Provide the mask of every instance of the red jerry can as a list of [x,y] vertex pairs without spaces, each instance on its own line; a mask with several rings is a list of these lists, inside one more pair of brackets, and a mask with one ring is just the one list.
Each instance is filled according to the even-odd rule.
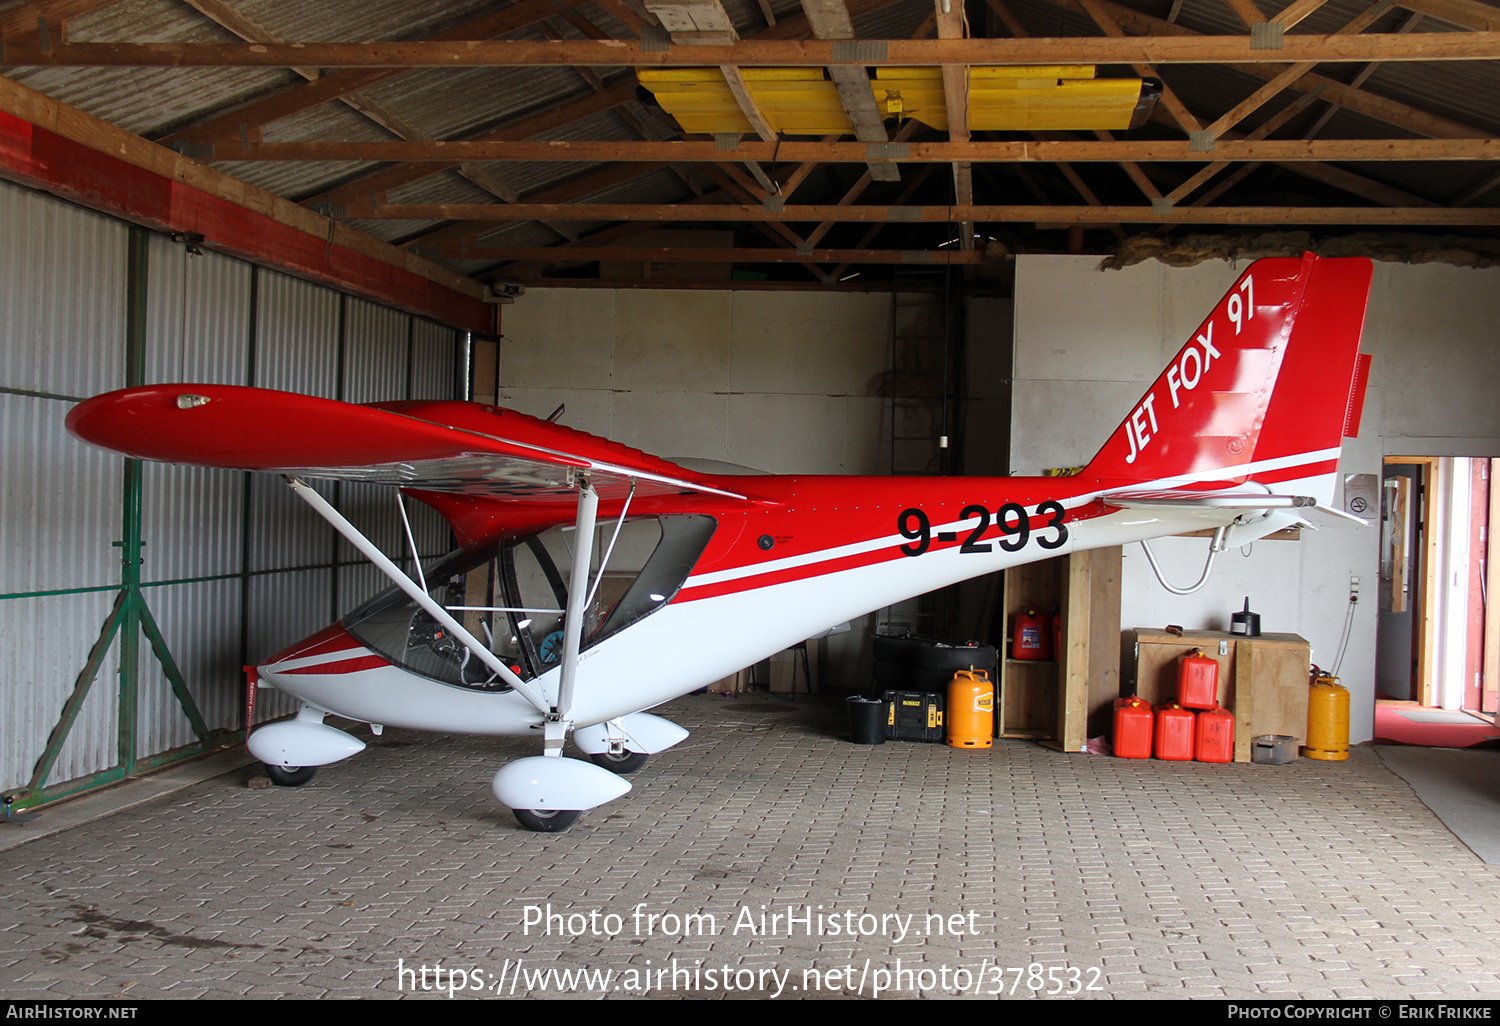
[[1044,619],[1035,607],[1030,607],[1024,612],[1018,612],[1015,619],[1013,638],[1012,658],[1018,660],[1048,660],[1052,659],[1051,644],[1051,633]]
[[1194,752],[1195,714],[1175,702],[1169,702],[1155,707],[1154,755],[1157,759],[1173,761],[1192,761]]
[[1197,713],[1195,752],[1195,759],[1202,762],[1217,763],[1229,763],[1233,761],[1234,739],[1234,717],[1226,708],[1217,706]]
[[1115,700],[1114,735],[1114,754],[1118,757],[1144,759],[1150,757],[1152,749],[1154,716],[1149,704],[1135,695]]
[[1191,709],[1211,709],[1217,706],[1217,686],[1218,664],[1214,659],[1203,654],[1200,648],[1184,656],[1180,665],[1178,687],[1178,701],[1183,707]]

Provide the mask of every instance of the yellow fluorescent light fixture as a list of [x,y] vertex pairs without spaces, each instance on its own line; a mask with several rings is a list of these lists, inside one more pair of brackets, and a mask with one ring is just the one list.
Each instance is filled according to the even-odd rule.
[[[1060,65],[1052,66],[972,66],[965,69],[969,131],[1129,129],[1145,122],[1162,90],[1158,81],[1135,78],[1097,78],[1092,65]],[[820,67],[741,68],[748,91],[763,118],[777,133],[787,135],[846,135],[855,132],[835,87]],[[718,68],[639,68],[639,81],[686,132],[755,134],[750,122]],[[886,119],[914,118],[938,130],[948,130],[948,107],[940,67],[879,67],[869,85],[875,105]]]

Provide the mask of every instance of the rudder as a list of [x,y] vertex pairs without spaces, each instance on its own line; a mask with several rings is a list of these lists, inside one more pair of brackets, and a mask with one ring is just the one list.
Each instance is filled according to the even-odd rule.
[[1300,258],[1266,258],[1250,265],[1119,426],[1083,472],[1107,486],[1128,485],[1162,489],[1188,485],[1223,487],[1253,480],[1277,492],[1297,483],[1296,491],[1328,502],[1353,389],[1372,266],[1367,259],[1322,259],[1306,253]]

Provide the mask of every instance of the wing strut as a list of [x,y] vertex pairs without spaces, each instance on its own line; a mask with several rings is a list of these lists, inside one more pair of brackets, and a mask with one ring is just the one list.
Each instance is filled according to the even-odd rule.
[[463,643],[469,651],[516,691],[545,714],[552,708],[540,694],[517,675],[485,645],[464,628],[449,612],[397,566],[376,546],[319,494],[295,477],[286,477],[288,484],[294,493],[309,505],[428,614]]
[[584,615],[589,597],[588,574],[592,553],[599,496],[588,480],[580,483],[575,531],[575,541],[564,624],[563,650],[556,713],[565,721],[571,708],[582,636]]

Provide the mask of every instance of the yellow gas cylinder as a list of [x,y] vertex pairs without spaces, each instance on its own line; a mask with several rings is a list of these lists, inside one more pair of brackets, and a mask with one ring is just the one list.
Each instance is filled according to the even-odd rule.
[[991,748],[993,743],[994,689],[986,670],[959,670],[950,682],[947,694],[947,706],[944,720],[946,727],[946,742],[950,747],[967,748]]
[[1309,698],[1307,742],[1303,750],[1306,757],[1326,761],[1341,761],[1348,759],[1350,693],[1338,683],[1338,678],[1320,671],[1314,666]]

